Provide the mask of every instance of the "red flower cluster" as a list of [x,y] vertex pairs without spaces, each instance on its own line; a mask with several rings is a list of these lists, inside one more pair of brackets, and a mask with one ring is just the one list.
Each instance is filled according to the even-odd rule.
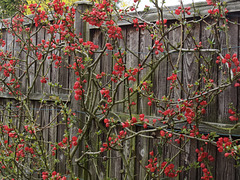
[[201,165],[202,170],[204,174],[205,175],[201,177],[201,179],[208,180],[213,178],[210,174],[210,173],[203,162],[204,161],[212,161],[210,162],[214,161],[214,160],[213,156],[209,155],[208,152],[204,152],[204,150],[201,146],[200,150],[198,149],[196,149],[196,153],[198,154],[198,162],[202,162]]
[[48,78],[45,77],[41,77],[41,78],[40,82],[43,83],[47,83]]
[[155,49],[156,47],[157,51],[156,49],[155,54],[158,55],[160,50],[161,53],[162,52],[164,51],[163,47],[162,49],[163,43],[160,43],[158,39],[157,41],[156,39],[155,44],[153,47]]
[[108,33],[107,31],[109,38],[117,39],[121,39],[123,38],[121,33],[122,29],[117,25],[113,25],[116,23],[112,20],[106,22],[106,24],[108,29]]
[[188,7],[185,7],[183,11],[181,6],[180,6],[175,10],[175,14],[178,15],[182,12],[183,14],[185,12],[189,15],[191,15],[190,9],[192,8]]
[[73,89],[74,87],[75,93],[75,97],[74,95],[76,101],[77,100],[78,100],[82,98],[81,96],[82,96],[85,91],[82,86],[80,82],[80,78],[77,78],[77,81],[75,83]]
[[172,178],[177,176],[179,172],[178,170],[177,173],[174,169],[174,164],[171,164],[167,165],[167,162],[162,162],[161,167],[161,169],[164,169],[164,172],[166,176],[171,177],[172,177]]
[[221,152],[223,152],[224,149],[230,149],[232,145],[232,143],[229,138],[225,137],[224,138],[220,137],[217,142],[218,151]]

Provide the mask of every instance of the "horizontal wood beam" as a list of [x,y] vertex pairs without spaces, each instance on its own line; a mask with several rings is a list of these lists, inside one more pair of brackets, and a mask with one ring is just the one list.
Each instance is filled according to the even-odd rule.
[[[68,94],[47,94],[35,93],[31,93],[29,97],[30,100],[33,101],[39,101],[41,100],[53,102],[59,97],[60,100],[64,102],[68,101]],[[0,99],[16,99],[15,97],[9,94],[5,93],[1,93],[0,95]]]
[[[156,8],[151,8],[148,12],[140,11],[138,13],[141,17],[143,19],[149,22],[156,22],[158,19],[158,14]],[[202,2],[198,2],[194,3],[194,7],[198,10],[199,10],[200,14],[204,16],[208,14],[208,10],[212,7],[208,5],[207,5],[206,1]],[[240,1],[232,0],[227,0],[227,8],[229,12],[230,13],[239,12],[240,10]],[[175,20],[174,16],[170,13],[168,13],[172,11],[173,15],[175,13],[175,9],[177,9],[179,5],[175,6],[169,6],[168,8],[169,10],[164,9],[163,14],[165,19],[170,20]],[[186,18],[198,17],[198,14],[194,13],[193,10],[194,12],[193,8],[191,8],[190,13],[191,11],[191,15],[187,15],[186,13]],[[120,26],[124,26],[133,24],[126,21],[119,21],[118,24]],[[99,29],[97,28],[99,27],[90,25],[89,28],[92,29]],[[192,3],[190,4],[184,4],[185,7],[189,7],[193,7]],[[128,14],[134,16],[137,14],[135,13],[130,13]]]
[[[208,134],[212,132],[216,132],[219,135],[227,136],[230,135],[237,137],[240,137],[240,124],[225,124],[221,123],[205,122],[203,120],[199,126],[199,130],[201,133]],[[129,119],[129,114],[123,113],[114,113],[109,115],[111,117],[118,118],[123,122]],[[147,116],[146,114],[145,119],[148,119],[151,124],[153,121],[153,119],[156,119],[157,121],[155,125],[158,127],[166,126],[166,124],[164,124],[161,122],[157,120],[161,118],[162,117],[156,116]],[[183,126],[187,124],[186,122],[182,123],[177,123],[180,120],[175,120],[176,124],[175,123],[174,129],[176,130],[180,130]],[[133,117],[139,118],[139,114],[132,114]],[[191,125],[195,125],[194,121]]]

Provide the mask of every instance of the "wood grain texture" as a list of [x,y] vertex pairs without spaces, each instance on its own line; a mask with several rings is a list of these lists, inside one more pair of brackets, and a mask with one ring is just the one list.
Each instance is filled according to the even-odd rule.
[[[233,106],[236,107],[237,103],[237,97],[236,99],[237,93],[237,88],[236,88],[233,83],[232,85],[226,88],[223,92],[224,93],[219,94],[218,99],[218,104],[219,102],[218,108],[219,106],[218,113],[218,123],[228,123],[233,124],[236,122],[232,122],[229,120],[229,116],[228,112],[230,103],[233,103]],[[236,36],[238,33],[238,27],[237,25],[229,24],[229,28],[228,33],[229,31],[229,36],[225,36],[227,35],[222,30],[220,33],[220,43],[222,50],[223,57],[225,54],[230,53],[230,55],[234,54],[232,53],[237,53],[237,49],[235,48],[234,48],[230,50],[232,51],[228,52],[227,41],[227,37],[229,41],[229,47],[236,47],[238,44],[238,40],[236,37]],[[219,82],[218,81],[219,85],[223,80],[226,80],[226,75],[224,75],[224,71],[229,72],[228,71],[228,67],[227,69],[226,64],[223,65],[223,71],[218,72]],[[232,18],[232,19],[233,21],[238,19]],[[222,25],[223,22],[219,24]]]
[[[177,69],[181,70],[183,66],[183,56],[181,52],[175,52],[177,53],[172,53],[168,58],[168,62],[167,77],[171,76],[174,70]],[[181,27],[179,27],[175,29],[171,31],[170,31],[168,35],[169,41],[173,46],[180,46],[181,44],[181,36],[183,37],[184,35],[182,31],[181,33]],[[178,89],[176,88],[174,88],[172,93],[170,97],[174,99],[176,101],[182,98],[182,92],[180,84],[178,82]],[[177,73],[177,76],[180,82],[182,82],[182,71],[181,71]],[[167,91],[169,95],[170,81],[167,81],[166,87],[167,85]],[[173,26],[174,21],[170,21],[168,25],[169,26]],[[167,47],[169,51],[170,50],[172,49],[170,45]],[[184,42],[184,40],[182,43],[183,46]]]
[[235,164],[234,160],[231,158],[226,158],[224,155],[224,153],[221,153],[217,152],[216,167],[217,172],[216,173],[215,179],[220,180],[224,180],[228,179],[231,180],[235,180],[235,174],[236,170],[234,166]]
[[[127,70],[131,68],[133,71],[133,68],[138,68],[139,60],[136,56],[137,56],[139,55],[139,31],[136,31],[136,29],[134,27],[130,26],[127,29],[127,47],[129,50],[128,52],[127,50],[126,63],[126,68]],[[133,88],[134,90],[134,86],[137,86],[138,82],[138,78],[137,76],[133,76],[137,79],[136,80],[135,82],[131,81],[130,80],[128,85],[128,83],[125,83],[125,88],[126,86],[125,93],[126,91],[125,95],[127,95],[128,88]],[[137,94],[133,97],[132,96],[131,101],[130,104],[133,100],[136,104],[138,104],[139,100],[138,94]],[[131,106],[132,113],[136,113],[138,111],[137,109],[137,105],[134,105],[135,106]],[[128,101],[127,103],[127,107],[129,106]],[[135,57],[134,54],[136,55]],[[127,108],[125,109],[127,110]]]
[[[240,110],[240,89],[238,86],[237,91],[237,111],[239,114]],[[238,46],[237,51],[238,57],[237,55],[238,59],[240,56],[240,52],[239,48],[240,44],[240,35],[239,37],[240,32],[240,28],[238,28]],[[236,179],[240,179],[240,166],[239,166],[237,167],[236,168]],[[239,18],[235,21],[239,23],[240,22],[240,18],[238,17]]]
[[[127,36],[126,32],[127,34],[127,27],[122,27],[122,34],[123,38],[124,39],[120,40],[119,45],[121,48],[121,52],[124,52],[126,49],[124,43],[124,41],[126,41]],[[117,95],[117,100],[121,100],[124,99],[126,91],[124,81],[119,87],[119,89]],[[118,104],[117,107],[117,111],[120,112],[124,112],[126,105],[125,103],[120,103],[122,104]],[[123,62],[126,62],[126,55],[124,55],[123,58]],[[115,65],[114,62],[113,65]]]
[[[184,151],[181,152],[180,157],[180,166],[188,167],[191,163],[197,162],[197,155],[195,151],[197,147],[197,140],[192,140],[192,139],[186,144],[187,145],[183,147]],[[194,179],[198,176],[197,171],[198,173],[197,169],[193,168],[192,168],[188,171],[184,171],[179,175],[180,177],[180,179]],[[185,142],[181,142],[181,147],[182,145]]]
[[[139,31],[140,35],[139,44],[139,55],[140,59],[139,63],[142,64],[145,60],[149,52],[149,50],[152,46],[152,39],[148,30],[144,29],[145,30],[141,29]],[[149,102],[148,98],[144,97],[145,96],[140,96],[139,98],[138,111],[140,114],[143,113],[147,115],[150,115],[151,113],[151,108],[147,103]],[[139,82],[140,84],[142,80],[151,69],[152,68],[146,66],[141,72],[140,70],[139,77]],[[147,58],[146,63],[147,64],[149,65],[152,59],[152,54]],[[151,77],[147,80],[152,80],[152,77]]]
[[[36,71],[36,50],[32,47],[27,47],[30,45],[27,43],[26,47],[30,49],[26,50],[29,54],[27,55],[28,57],[28,67],[29,65],[28,73],[28,77],[29,77],[27,81],[28,87],[28,89],[26,90],[30,91],[30,88],[33,87],[31,90],[31,92],[34,92],[35,91],[35,87],[33,86],[36,84],[33,84],[36,74],[37,76]],[[35,34],[34,36],[32,36],[31,40],[33,45],[36,46],[37,42],[37,38]],[[38,31],[37,30],[37,29],[34,25],[32,28],[32,32]],[[27,39],[28,41],[30,40],[28,39]]]
[[[62,58],[62,63],[59,65],[62,67],[57,68],[59,72],[58,83],[63,87],[59,87],[59,94],[67,94],[70,92],[67,89],[69,85],[69,70],[68,66],[69,64],[70,58],[69,56],[64,54],[63,50],[59,52],[58,55],[59,56]],[[58,34],[57,33],[55,40],[56,40],[60,39],[60,35]],[[73,56],[73,53],[72,54]]]
[[[127,43],[128,53],[126,57],[126,66],[127,72],[130,67],[132,71],[134,67],[135,68],[138,68],[139,60],[136,56],[137,56],[139,55],[139,41],[140,43],[139,36],[139,31],[135,31],[137,30],[135,28],[130,26],[127,30]],[[124,145],[124,153],[125,157],[129,163],[128,164],[131,174],[132,177],[134,177],[134,171],[136,154],[136,138],[132,138],[132,139],[126,141]],[[133,88],[137,86],[139,82],[138,78],[138,74],[137,76],[133,76],[137,79],[136,80],[135,82],[131,81],[128,81],[125,85],[126,89],[125,90],[125,95],[129,92],[130,94],[129,88]],[[139,94],[135,94],[131,99],[130,97],[130,105],[133,101],[137,104],[139,103]],[[137,105],[133,105],[133,106],[129,107],[131,108],[131,113],[137,113],[138,109]],[[127,103],[127,107],[130,106],[128,101]],[[132,127],[132,130],[135,131],[135,127]],[[127,178],[130,179],[130,178],[131,177]],[[134,54],[136,55],[135,57]],[[125,166],[124,169],[126,168]]]
[[[208,67],[210,77],[214,80],[214,85],[216,86],[218,83],[218,69],[219,67],[216,63],[216,62],[217,55],[214,53],[205,52],[207,53],[201,53],[200,56],[200,63],[206,66],[207,69]],[[211,41],[214,39],[214,35],[212,33],[214,30],[210,25],[214,23],[210,18],[209,20],[208,18],[207,23],[201,22],[201,40],[203,48],[217,48],[217,45],[211,45],[210,46],[209,41]],[[217,96],[212,100],[211,104],[208,105],[206,109],[206,114],[205,114],[203,119],[207,118],[209,122],[217,122],[218,120],[218,98]],[[203,86],[199,87],[202,88],[203,88]],[[207,100],[210,101],[210,98]]]
[[[36,83],[34,84],[35,92],[38,93],[43,93],[43,89],[44,85],[46,87],[48,86],[49,88],[48,84],[42,83],[41,82],[41,77],[44,77],[45,73],[44,74],[44,69],[47,68],[45,64],[46,63],[47,65],[47,62],[45,62],[41,69],[39,74],[37,76]],[[46,30],[42,29],[33,37],[36,38],[36,44],[39,44],[43,42],[41,41],[45,39],[45,31]],[[42,62],[42,60],[38,60],[36,63],[36,72],[39,67],[41,62]],[[36,51],[36,52],[41,53],[40,51]],[[47,75],[46,78],[49,78]]]
[[[199,53],[195,52],[185,52],[183,56],[183,86],[185,90],[185,91],[182,98],[187,98],[188,95],[185,93],[192,94],[198,87],[193,84],[198,80],[199,76]],[[192,48],[192,49],[196,47],[195,44],[198,44],[200,36],[200,25],[198,24],[191,24],[191,27],[184,27],[184,40],[185,38],[184,47],[187,48]],[[194,85],[192,88],[189,88],[188,85]]]
[[[146,170],[145,166],[149,165],[148,164],[149,154],[149,150],[151,151],[149,144],[149,140],[148,138],[144,138],[140,136],[137,136],[136,141],[137,150],[136,153],[136,157],[135,174],[135,179],[142,179],[144,178],[146,174]],[[137,131],[140,131],[144,129],[141,127],[136,127]],[[149,133],[148,133],[145,135],[149,135]]]

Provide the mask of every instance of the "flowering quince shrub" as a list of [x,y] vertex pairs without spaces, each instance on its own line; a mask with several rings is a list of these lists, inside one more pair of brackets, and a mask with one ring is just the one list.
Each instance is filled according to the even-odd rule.
[[[78,9],[66,5],[60,0],[49,1],[48,9],[44,10],[37,4],[21,5],[18,12],[11,18],[1,20],[2,26],[0,40],[0,90],[2,95],[8,95],[12,100],[4,104],[4,111],[1,115],[0,130],[0,175],[2,179],[71,179],[90,178],[93,170],[98,179],[107,179],[109,174],[105,173],[103,178],[98,167],[99,159],[106,161],[103,165],[107,172],[111,159],[108,155],[113,151],[117,152],[123,164],[122,174],[129,179],[133,179],[137,173],[134,169],[134,143],[136,138],[143,138],[156,139],[157,150],[153,149],[148,152],[149,158],[147,162],[138,161],[144,169],[146,178],[177,177],[192,168],[201,168],[201,179],[214,179],[210,168],[215,158],[206,149],[207,144],[212,144],[227,157],[239,160],[240,148],[238,142],[231,137],[220,137],[215,133],[203,134],[199,129],[207,113],[207,109],[215,97],[224,92],[226,88],[232,85],[236,88],[240,86],[240,68],[237,54],[231,52],[229,43],[228,28],[230,23],[226,17],[228,13],[226,4],[212,0],[207,0],[206,4],[209,8],[207,16],[202,16],[195,8],[180,6],[169,13],[176,19],[175,23],[169,24],[167,20],[163,18],[164,5],[155,4],[158,15],[156,21],[150,22],[142,18],[137,12],[139,1],[135,0],[133,5],[121,10],[117,5],[118,1],[105,0],[94,2],[94,6],[81,14],[81,18],[84,22],[99,28],[104,38],[104,43],[102,47],[91,41],[86,40],[85,34],[77,33],[74,25]],[[123,20],[130,22],[136,31],[148,31],[153,42],[145,57],[140,56],[126,45],[126,38],[118,22]],[[211,18],[214,23],[208,23],[208,28],[214,30],[214,33],[223,33],[226,37],[227,52],[223,53],[219,46],[200,42],[189,33],[193,25],[205,22],[207,18]],[[201,64],[199,68],[199,77],[191,84],[184,84],[180,74],[183,69],[180,64],[182,53],[193,53],[192,62]],[[166,60],[171,66],[171,71],[166,79],[168,89],[168,93],[161,97],[154,93],[154,83],[150,80],[156,70]],[[191,139],[199,140],[199,147],[193,151],[197,158],[196,162],[183,166],[178,166],[174,163]],[[40,85],[44,94],[52,92],[50,97],[52,104],[43,100],[39,100],[40,107],[37,111],[33,111],[31,96]],[[55,79],[50,75],[59,70],[64,73],[61,69],[67,69],[73,82],[70,87],[63,88],[61,83],[54,83]],[[186,39],[182,36],[177,44],[173,44],[168,37],[170,33],[179,28],[191,37],[188,48],[185,44]],[[136,109],[140,99],[145,101],[144,107],[157,108],[157,118],[149,117],[145,112],[137,114]],[[113,67],[111,73],[99,71],[99,67],[105,57],[109,57],[111,52]],[[40,111],[51,106],[58,109],[57,113],[50,118],[50,123],[45,123]],[[229,121],[238,123],[240,115],[232,103],[229,107]],[[47,138],[45,132],[52,132],[64,125],[64,132],[60,139]],[[163,156],[162,149],[169,144],[178,147],[175,154],[167,158]],[[68,93],[68,100],[63,101],[54,89],[61,89]],[[211,73],[213,66],[217,67],[222,76],[221,82]],[[126,106],[124,113],[116,112],[116,107],[120,105]],[[60,164],[66,164],[66,169],[62,171],[56,167]],[[193,13],[197,14],[198,19],[186,19]],[[39,37],[45,31],[45,37],[36,41],[36,33]],[[86,172],[82,174],[75,170],[75,166]],[[179,53],[175,60],[171,58],[173,53]],[[239,124],[231,126],[228,131],[234,130]],[[120,96],[123,88],[125,92],[125,97]],[[100,143],[96,145],[96,139],[101,139]],[[139,131],[135,131],[138,126],[143,128]],[[124,148],[130,141],[130,148]],[[128,64],[135,58],[137,62]],[[4,37],[10,37],[7,43]],[[32,16],[25,16],[30,11]],[[146,5],[145,12],[150,9]],[[90,171],[89,162],[93,167]],[[128,60],[129,55],[134,58]],[[77,116],[80,111],[83,115]]]

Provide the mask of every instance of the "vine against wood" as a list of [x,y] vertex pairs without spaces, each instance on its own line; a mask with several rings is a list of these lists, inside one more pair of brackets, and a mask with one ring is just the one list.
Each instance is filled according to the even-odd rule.
[[[182,4],[174,10],[164,6],[164,2],[154,1],[156,18],[153,22],[144,18],[151,10],[147,5],[143,11],[138,12],[139,1],[135,0],[132,5],[124,9],[119,8],[116,1],[106,0],[84,4],[89,8],[85,11],[77,7],[68,6],[59,0],[50,1],[45,10],[37,4],[21,5],[13,17],[1,20],[0,55],[1,115],[0,130],[0,176],[4,179],[103,179],[114,178],[133,179],[137,176],[141,179],[155,179],[181,177],[193,169],[201,169],[201,179],[214,179],[211,166],[215,159],[208,149],[209,143],[217,147],[218,152],[224,152],[225,157],[239,160],[239,148],[238,139],[232,137],[232,133],[239,125],[239,114],[235,100],[224,106],[221,117],[226,117],[230,124],[226,129],[208,122],[215,116],[218,101],[227,92],[235,92],[240,85],[239,81],[240,69],[237,53],[232,48],[231,27],[238,24],[228,20],[227,3],[207,0],[206,5],[209,9],[204,15],[193,5],[187,8]],[[94,36],[90,41],[85,30],[79,32],[79,28],[86,27],[87,23],[94,27]],[[197,158],[192,162],[178,162],[179,156],[186,157],[186,151]],[[143,156],[139,159],[137,142],[139,138],[144,147]],[[203,132],[198,129],[205,127],[213,126],[217,132]],[[201,38],[197,29],[205,26],[205,39]],[[189,145],[192,140],[198,140],[198,146],[194,147]],[[218,136],[221,130],[228,131],[227,136]],[[111,174],[113,165],[118,168],[114,175]],[[125,28],[119,25],[124,22],[130,24]],[[163,152],[174,148],[168,156]],[[30,10],[32,15],[25,15]]]

